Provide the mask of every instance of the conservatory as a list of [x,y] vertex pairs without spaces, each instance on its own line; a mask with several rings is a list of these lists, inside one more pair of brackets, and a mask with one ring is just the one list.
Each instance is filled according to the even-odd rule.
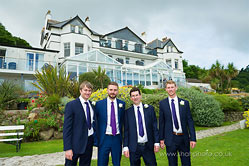
[[61,65],[65,65],[66,69],[66,72],[71,74],[71,78],[79,79],[79,75],[83,73],[92,71],[93,69],[97,70],[98,66],[105,70],[107,74],[111,80],[117,82],[120,86],[129,85],[136,85],[141,84],[146,87],[155,88],[162,88],[166,80],[174,80],[178,85],[185,86],[185,75],[179,73],[179,74],[175,73],[172,68],[162,61],[163,60],[158,59],[150,64],[145,66],[141,66],[130,64],[122,64],[114,59],[105,54],[98,50],[93,50],[86,53],[82,53],[74,56],[65,58]]

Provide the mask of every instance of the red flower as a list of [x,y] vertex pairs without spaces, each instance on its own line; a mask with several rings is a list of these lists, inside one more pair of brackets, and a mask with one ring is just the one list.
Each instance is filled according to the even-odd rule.
[[33,99],[32,102],[33,103],[36,101]]
[[25,111],[27,108],[28,107],[25,107]]

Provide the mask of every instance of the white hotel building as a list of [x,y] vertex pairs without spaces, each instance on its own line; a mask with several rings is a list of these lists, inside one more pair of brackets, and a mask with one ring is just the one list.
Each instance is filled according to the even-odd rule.
[[183,73],[182,56],[183,52],[178,49],[170,38],[164,38],[161,40],[156,39],[146,43],[146,34],[142,33],[140,37],[127,27],[105,34],[100,34],[92,30],[90,26],[90,21],[88,17],[83,21],[79,16],[63,21],[59,21],[53,20],[50,11],[48,11],[45,18],[45,25],[42,30],[40,42],[41,48],[24,48],[0,45],[0,80],[7,79],[13,79],[19,81],[24,85],[26,90],[31,90],[34,88],[29,84],[35,80],[34,74],[36,70],[41,70],[43,66],[49,65],[65,65],[67,73],[71,73],[71,77],[79,78],[79,75],[85,72],[91,71],[99,66],[104,69],[112,81],[116,81],[120,86],[125,85],[136,85],[141,84],[149,88],[160,88],[166,80],[172,79],[180,86],[186,86],[185,73]]

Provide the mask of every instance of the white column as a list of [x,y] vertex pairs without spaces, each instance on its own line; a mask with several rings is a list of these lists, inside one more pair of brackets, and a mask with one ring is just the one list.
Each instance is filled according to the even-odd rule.
[[150,69],[150,73],[151,85],[153,85],[152,82],[152,69]]
[[77,73],[76,78],[78,82],[79,80],[79,63],[77,63]]

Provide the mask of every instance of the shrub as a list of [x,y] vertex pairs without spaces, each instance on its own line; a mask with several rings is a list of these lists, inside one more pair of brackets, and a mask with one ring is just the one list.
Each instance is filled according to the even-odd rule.
[[241,104],[244,110],[249,110],[249,96],[241,98],[240,97],[239,101]]
[[19,98],[21,92],[23,92],[22,88],[20,86],[13,82],[9,80],[4,80],[4,81],[0,83],[0,108],[3,109],[10,109],[16,101],[17,98]]
[[235,99],[224,94],[223,95],[221,94],[213,94],[214,98],[218,101],[220,105],[222,110],[224,111],[222,112],[235,111],[241,111],[243,110],[239,102],[237,102],[239,101]]
[[41,139],[40,138],[39,133],[40,131],[49,129],[50,126],[48,125],[47,120],[48,119],[39,119],[37,120],[31,121],[26,123],[25,125],[24,136],[25,140],[29,141],[33,141]]
[[191,110],[193,118],[193,119],[197,125],[202,126],[219,126],[223,123],[224,119],[224,114],[221,109],[219,104],[213,97],[193,89],[189,88],[178,88],[177,94],[184,99],[188,100],[190,102],[191,106]]
[[[86,81],[90,82],[93,86],[94,91],[99,90],[97,89],[101,89],[101,84],[96,78],[95,74],[92,72],[88,72],[81,74],[79,77],[79,84],[80,84],[84,81]],[[107,88],[108,85],[110,81],[110,79],[106,74],[103,79],[103,87],[106,88]]]
[[249,108],[247,112],[246,110],[243,115],[245,117],[246,121],[246,126],[249,127]]
[[[119,87],[119,93],[117,97],[118,98],[124,101],[125,101],[126,105],[126,108],[128,108],[132,103],[130,99],[130,97],[129,93],[131,88],[130,87],[122,86],[124,87]],[[100,89],[93,93],[92,94],[90,98],[90,100],[95,101],[101,100],[105,99],[108,95],[107,92],[107,88],[103,89]]]

